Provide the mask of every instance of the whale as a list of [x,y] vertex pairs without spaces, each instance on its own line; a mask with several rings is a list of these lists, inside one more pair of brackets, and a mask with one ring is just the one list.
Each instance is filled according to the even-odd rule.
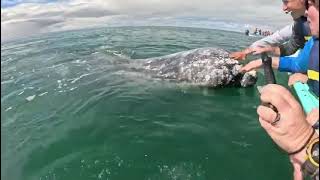
[[224,49],[209,47],[207,48],[201,48],[184,51],[164,56],[144,59],[139,59],[140,65],[144,72],[155,78],[177,82],[182,82],[197,86],[206,87],[213,87],[213,88],[230,86],[241,87],[249,87],[254,85],[257,81],[257,73],[255,70],[243,73],[240,70],[242,66],[237,60],[230,58],[230,53]]

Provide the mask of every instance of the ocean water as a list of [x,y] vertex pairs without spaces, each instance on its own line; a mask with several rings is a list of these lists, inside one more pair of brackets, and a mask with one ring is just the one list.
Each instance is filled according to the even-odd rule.
[[[256,109],[260,102],[256,86],[248,88],[230,88],[210,89],[194,87],[183,84],[152,79],[141,73],[128,71],[121,65],[140,59],[160,56],[202,47],[217,47],[232,51],[243,49],[257,39],[253,37],[247,37],[240,33],[208,29],[164,27],[114,27],[54,33],[2,44],[1,51],[1,178],[8,180],[85,180],[93,179],[118,180],[280,180],[292,178],[292,168],[285,153],[278,149],[260,126],[257,118]],[[277,80],[284,85],[287,79],[285,74],[276,73]],[[259,79],[257,85],[263,85],[263,72],[259,71]]]

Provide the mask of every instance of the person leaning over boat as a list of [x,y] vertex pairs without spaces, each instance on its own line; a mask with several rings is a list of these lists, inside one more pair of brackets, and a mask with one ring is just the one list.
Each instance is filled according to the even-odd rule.
[[230,56],[231,57],[238,60],[244,60],[248,54],[252,53],[252,52],[260,50],[256,48],[275,46],[279,46],[272,49],[281,56],[286,56],[295,53],[298,49],[303,48],[307,38],[310,34],[307,22],[304,13],[305,9],[303,0],[283,0],[283,10],[287,13],[291,12],[291,15],[294,21],[293,24],[287,26],[269,36],[255,42],[248,48],[242,51],[238,52],[231,53]]
[[[311,33],[313,36],[306,44],[304,48],[300,51],[298,57],[292,57],[280,58],[280,60],[273,59],[272,64],[273,68],[277,69],[281,71],[297,73],[289,77],[289,86],[293,85],[295,82],[299,81],[303,83],[307,83],[309,88],[313,94],[309,95],[315,96],[317,100],[319,97],[319,18],[318,3],[313,3],[316,4],[312,6],[311,11],[307,11],[308,19],[310,25]],[[258,68],[262,66],[262,60],[255,60],[257,61],[252,61],[243,67],[242,67],[241,71],[246,72]],[[319,109],[314,109],[310,114],[319,114]],[[316,123],[316,119],[310,119],[309,122],[313,124]],[[313,2],[319,2],[317,0]]]
[[[310,11],[305,11],[308,16],[308,20],[312,36],[308,41],[303,49],[299,53],[297,57],[291,56],[283,57],[279,59],[273,59],[272,64],[273,68],[280,70],[278,71],[297,73],[290,77],[289,81],[289,85],[293,85],[296,81],[300,81],[308,84],[312,92],[319,98],[319,17],[318,4],[315,2]],[[241,71],[246,72],[255,69],[259,68],[263,65],[261,60],[255,60],[242,67]],[[318,0],[314,1],[318,3]]]

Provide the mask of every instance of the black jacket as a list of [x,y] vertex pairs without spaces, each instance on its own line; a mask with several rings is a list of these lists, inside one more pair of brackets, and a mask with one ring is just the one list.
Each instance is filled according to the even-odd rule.
[[311,36],[311,34],[309,24],[307,21],[307,18],[303,16],[302,16],[294,21],[293,30],[293,34],[291,38],[287,43],[280,45],[280,52],[281,56],[286,56],[294,54],[297,50],[303,48],[306,41],[307,41],[306,37]]

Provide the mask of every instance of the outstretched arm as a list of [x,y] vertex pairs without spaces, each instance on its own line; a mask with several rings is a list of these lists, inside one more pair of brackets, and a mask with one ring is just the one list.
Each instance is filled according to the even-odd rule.
[[[252,70],[261,68],[263,65],[262,60],[260,59],[256,59],[258,60],[254,60],[250,62],[249,63],[242,67],[240,71],[243,72],[247,72]],[[278,69],[279,65],[279,58],[275,57],[273,57],[272,60],[272,68],[274,69]]]
[[303,49],[296,54],[291,56],[280,57],[279,67],[279,71],[291,72],[298,73],[306,73],[307,71],[307,67],[311,51],[314,42],[311,38],[306,44]]

